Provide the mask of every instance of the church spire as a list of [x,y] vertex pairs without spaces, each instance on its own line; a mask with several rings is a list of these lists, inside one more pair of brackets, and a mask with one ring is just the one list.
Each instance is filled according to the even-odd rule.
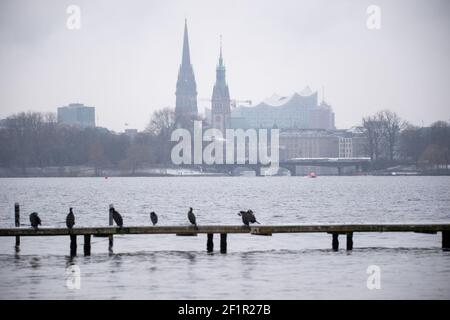
[[187,19],[185,19],[183,44],[182,61],[179,70],[176,88],[176,109],[175,107],[176,122],[185,126],[190,127],[189,123],[198,116],[196,83],[193,68],[190,59],[189,41],[188,36]]
[[183,44],[182,63],[182,65],[187,66],[188,66],[191,64],[190,60],[190,56],[189,41],[188,36],[187,19],[185,19],[184,37]]
[[220,50],[219,65],[222,66],[223,66],[223,62],[222,49],[222,35],[220,35]]
[[226,82],[225,71],[226,73],[225,67],[223,63],[222,42],[222,36],[220,36],[220,49],[219,62],[216,68],[216,81],[213,89],[211,114],[212,114],[211,120],[211,124],[212,128],[218,129],[224,134],[226,129],[230,127],[230,110],[231,104],[229,90],[228,86]]
[[222,43],[222,35],[220,35],[220,49],[219,62],[216,69],[216,83],[222,83],[222,85],[225,85],[225,67],[223,63]]

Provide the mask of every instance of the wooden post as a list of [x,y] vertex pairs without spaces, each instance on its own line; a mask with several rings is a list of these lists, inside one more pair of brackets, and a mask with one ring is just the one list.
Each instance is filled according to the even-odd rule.
[[347,236],[346,249],[348,250],[352,250],[353,248],[353,232],[349,232],[345,235]]
[[91,254],[91,235],[84,235],[84,255],[86,256],[90,256]]
[[207,235],[207,252],[209,253],[213,252],[214,245],[213,242],[213,235],[215,234],[209,233]]
[[220,236],[220,253],[224,254],[227,253],[227,234],[225,233],[221,233]]
[[[113,226],[113,204],[110,204],[109,207],[109,226]],[[113,247],[113,235],[110,235],[109,238],[109,251],[112,251]]]
[[[15,205],[15,227],[20,227],[20,206],[18,202],[16,202]],[[20,246],[20,236],[16,236],[15,246],[17,250]]]
[[72,234],[70,236],[70,254],[72,257],[77,255],[77,236]]
[[450,249],[450,231],[442,231],[442,249]]
[[333,251],[338,251],[339,247],[339,242],[338,238],[339,234],[337,233],[332,233],[332,247]]

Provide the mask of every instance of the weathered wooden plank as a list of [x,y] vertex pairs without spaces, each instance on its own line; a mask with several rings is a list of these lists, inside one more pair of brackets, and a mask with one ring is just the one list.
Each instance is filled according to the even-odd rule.
[[[318,233],[323,232],[328,233],[369,232],[433,232],[450,231],[450,224],[407,224],[403,225],[397,224],[363,224],[359,225],[281,225],[252,227],[229,225],[209,225],[199,226],[194,232],[199,234],[210,233],[242,233],[263,234],[282,233]],[[88,234],[100,236],[107,236],[117,234],[175,234],[184,235],[192,234],[194,230],[191,226],[134,226],[118,228],[119,227],[80,227],[70,230],[66,228],[52,228],[50,227],[40,228],[36,230],[31,228],[0,228],[0,237],[15,236],[61,236],[73,234],[74,235],[84,235]]]
[[73,234],[76,235],[84,235],[89,234],[99,236],[106,236],[118,234],[167,234],[190,235],[194,235],[198,233],[248,233],[251,231],[244,226],[199,226],[197,230],[190,226],[132,226],[119,228],[117,227],[76,227],[70,230],[66,228],[52,228],[50,227],[40,228],[36,230],[31,228],[16,228],[0,229],[0,236],[14,236],[18,235],[29,236],[61,236]]
[[264,226],[252,227],[252,230],[257,230],[258,234],[283,233],[308,233],[321,232],[345,234],[349,232],[426,232],[426,233],[446,230],[450,230],[450,224],[360,224],[356,225],[344,224],[342,225],[287,225],[269,226],[271,225]]
[[268,236],[272,236],[272,232],[271,231],[267,231],[267,228],[262,230],[261,229],[260,227],[252,227],[250,233],[253,235]]

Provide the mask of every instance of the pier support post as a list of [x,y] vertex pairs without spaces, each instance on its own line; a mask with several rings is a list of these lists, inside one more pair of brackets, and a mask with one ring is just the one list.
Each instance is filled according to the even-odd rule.
[[86,256],[90,256],[91,254],[91,235],[84,235],[84,255]]
[[353,250],[353,232],[349,232],[345,235],[347,236],[346,247],[347,250]]
[[333,251],[338,251],[339,247],[339,242],[338,238],[339,234],[337,233],[332,233],[332,247]]
[[[113,204],[110,204],[109,207],[109,226],[113,226],[113,208],[114,208]],[[113,249],[113,245],[114,241],[113,239],[113,235],[109,235],[109,248],[108,246],[109,251],[112,251]]]
[[[20,227],[20,206],[18,202],[16,202],[14,207],[15,211],[15,227]],[[16,252],[20,247],[20,236],[16,236],[15,243]]]
[[221,235],[220,233],[220,253],[224,254],[227,253],[227,235],[226,233],[222,233]]
[[442,231],[442,249],[450,250],[450,231]]
[[209,253],[213,252],[214,245],[213,242],[213,235],[215,234],[209,233],[207,235],[207,252]]
[[70,235],[70,255],[73,257],[77,255],[77,236],[75,235]]

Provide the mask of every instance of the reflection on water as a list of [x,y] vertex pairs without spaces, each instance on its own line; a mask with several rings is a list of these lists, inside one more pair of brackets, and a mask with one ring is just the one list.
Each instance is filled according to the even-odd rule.
[[65,257],[65,267],[66,269],[70,267],[71,266],[76,265],[76,260],[77,260],[76,256],[73,256],[69,255]]
[[[20,251],[15,251],[15,238],[0,238],[0,299],[32,298],[81,299],[247,299],[400,298],[450,298],[450,252],[441,251],[441,235],[392,233],[380,234],[354,234],[354,251],[332,252],[330,234],[274,234],[271,238],[242,234],[228,236],[228,254],[219,254],[219,238],[215,236],[215,251],[211,254],[206,253],[206,234],[195,237],[178,237],[170,235],[115,236],[113,250],[108,251],[108,238],[93,238],[91,257],[84,257],[79,249],[78,257],[70,257],[70,239],[65,237],[22,237]],[[187,224],[186,209],[194,203],[199,224],[241,224],[236,212],[240,209],[252,208],[262,224],[329,223],[369,223],[450,222],[450,179],[446,177],[324,177],[309,179],[284,177],[280,178],[189,178],[37,179],[0,179],[0,227],[14,227],[14,202],[20,202],[24,224],[30,211],[39,211],[45,225],[63,226],[68,206],[74,207],[79,226],[108,225],[108,205],[113,202],[129,225],[150,225],[148,210],[156,210],[162,225]],[[367,268],[371,265],[379,265],[382,276],[382,290],[367,290]],[[66,269],[78,265],[81,273],[81,289],[70,290],[66,285]],[[80,249],[84,238],[79,237]],[[345,238],[340,246],[345,248]]]
[[110,255],[110,266],[109,268],[111,273],[115,273],[119,271],[122,265],[122,255],[120,254],[114,254]]
[[33,269],[38,269],[40,266],[40,258],[38,257],[33,257],[32,259],[31,257],[30,264]]
[[[49,256],[22,256],[13,260],[10,255],[0,255],[2,292],[0,298],[95,298],[145,298],[154,299],[177,298],[233,298],[237,299],[266,298],[294,299],[303,298],[419,298],[448,298],[450,293],[448,285],[450,255],[439,248],[368,248],[356,249],[350,254],[343,250],[336,253],[328,249],[282,250],[263,250],[210,255],[205,252],[190,252],[170,251],[126,253],[110,256],[107,252],[89,257]],[[367,266],[375,264],[379,265],[383,273],[383,290],[375,292],[365,287]],[[67,279],[65,271],[71,265],[80,266],[82,287],[77,291],[67,289],[64,284]]]

